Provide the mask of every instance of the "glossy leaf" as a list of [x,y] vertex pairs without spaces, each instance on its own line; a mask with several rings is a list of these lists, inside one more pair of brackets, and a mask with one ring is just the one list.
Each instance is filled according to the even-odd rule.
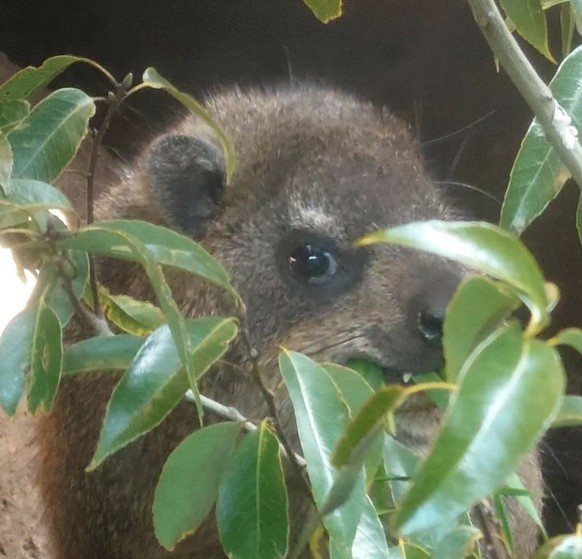
[[144,244],[154,259],[161,264],[178,268],[198,275],[222,287],[234,294],[228,275],[219,263],[214,260],[202,247],[191,239],[178,233],[165,228],[141,221],[116,220],[114,221],[101,221],[97,224],[80,229],[74,236],[61,242],[61,246],[81,249],[120,259],[140,261],[139,257],[132,249],[116,232],[128,235]]
[[30,111],[30,104],[26,101],[22,99],[14,99],[3,102],[0,102],[0,133],[8,133],[13,128],[19,125],[28,115]]
[[0,337],[0,404],[9,415],[14,415],[18,405],[24,394],[32,353],[38,310],[38,304],[27,308],[12,319],[5,328]]
[[14,161],[13,178],[33,179],[49,183],[54,181],[73,158],[87,132],[88,122],[96,110],[92,98],[78,89],[66,88],[54,92],[38,104],[22,122],[20,127],[11,131],[8,136],[13,151]]
[[397,514],[396,525],[403,534],[410,534],[454,520],[458,515],[501,485],[517,467],[521,458],[536,442],[558,411],[565,386],[565,376],[558,353],[545,343],[529,338],[524,339],[517,324],[511,323],[478,347],[461,372],[458,392],[454,396],[442,431]]
[[46,59],[40,67],[26,67],[15,74],[0,86],[0,102],[3,102],[14,99],[24,99],[30,101],[44,88],[73,63],[83,61],[87,62],[86,59],[68,55],[62,55]]
[[267,422],[263,422],[258,430],[247,434],[238,446],[232,457],[220,484],[216,513],[221,542],[228,557],[236,559],[275,559],[286,557],[289,533],[289,525],[287,495],[278,441]]
[[[513,166],[501,213],[500,226],[519,234],[524,231],[534,219],[540,215],[551,201],[555,198],[570,175],[566,167],[561,161],[554,149],[547,141],[541,126],[535,118],[525,136]],[[582,58],[582,47],[578,47],[562,62],[550,84],[550,88],[558,102],[569,115],[578,130],[582,130]]]
[[551,61],[554,61],[548,46],[548,37],[546,19],[542,9],[541,0],[500,0],[503,8],[505,12],[515,26],[518,33],[527,41],[531,44],[542,54]]
[[23,206],[33,206],[38,205],[62,210],[69,213],[73,208],[67,197],[60,191],[51,185],[41,181],[32,179],[21,179],[13,178],[11,182],[11,191],[6,198],[7,202]]
[[582,0],[570,0],[570,4],[573,14],[576,26],[578,33],[582,35]]
[[125,332],[138,336],[148,335],[165,323],[164,316],[160,309],[151,303],[144,301],[139,301],[127,295],[113,295],[102,286],[100,289],[100,298],[108,319]]
[[383,526],[371,500],[368,496],[356,532],[352,549],[352,559],[389,559],[391,556],[389,551]]
[[13,159],[11,146],[4,134],[0,130],[0,192],[2,192],[6,195],[9,191],[9,184],[12,173]]
[[399,505],[411,485],[411,481],[418,471],[422,460],[412,450],[389,435],[385,435],[383,455],[384,463],[384,469],[390,493],[391,502],[395,505]]
[[[299,435],[317,508],[324,506],[333,485],[339,474],[331,462],[331,453],[341,436],[349,418],[349,410],[339,393],[338,388],[324,368],[302,354],[284,350],[279,357],[279,366],[293,404]],[[348,557],[365,502],[364,482],[362,474],[350,500],[344,505],[327,516],[323,520],[336,552],[345,555],[335,555]]]
[[407,390],[400,386],[386,386],[378,391],[360,410],[348,426],[338,444],[333,456],[334,465],[341,466],[348,464],[353,460],[355,455],[365,451],[368,442],[384,429],[386,415],[394,412],[405,399]]
[[431,559],[463,559],[475,549],[477,541],[480,537],[481,533],[477,528],[470,526],[459,526],[445,535],[438,543],[435,549],[431,554]]
[[[151,335],[140,348],[133,362],[114,391],[108,406],[97,447],[89,468],[94,469],[108,456],[157,426],[172,410],[179,402],[190,385],[175,345],[173,335],[168,326],[162,326]],[[236,336],[237,330],[235,320],[215,317],[208,317],[187,321],[186,326],[196,378],[202,376],[214,362],[226,352],[229,342]]]
[[380,366],[366,359],[359,358],[349,360],[346,364],[347,367],[355,371],[375,390],[383,386],[384,384],[383,370]]
[[58,386],[60,381],[62,356],[62,335],[61,328],[58,318],[48,305],[41,299],[39,303],[32,348],[30,367],[28,374],[28,408],[31,413],[51,410]]
[[530,310],[535,324],[545,324],[548,320],[548,309],[554,302],[550,300],[545,288],[543,275],[534,258],[521,242],[510,234],[491,224],[476,222],[456,222],[428,221],[408,224],[373,233],[358,241],[359,246],[382,242],[402,245],[424,250],[453,260],[505,282],[515,290]]
[[578,534],[573,534],[569,535],[561,536],[552,539],[547,542],[532,555],[530,559],[580,559],[582,556],[582,535]]
[[76,343],[66,349],[63,358],[63,366],[62,375],[77,373],[127,369],[131,364],[135,356],[144,343],[146,338],[128,335],[120,334],[115,336],[99,336]]
[[582,426],[582,396],[567,395],[564,398],[560,409],[557,415],[552,422],[552,428],[575,426]]
[[447,309],[443,331],[443,343],[446,366],[446,379],[450,382],[455,383],[463,365],[474,348],[501,324],[520,304],[519,300],[501,284],[483,276],[474,276],[466,279],[457,290]]
[[324,23],[327,23],[342,16],[342,0],[303,0],[306,5],[313,13],[318,20]]
[[155,68],[150,67],[145,70],[143,77],[143,81],[145,85],[154,89],[163,89],[209,126],[216,134],[220,142],[225,155],[227,180],[228,182],[232,177],[235,169],[236,161],[235,149],[230,139],[202,105],[196,101],[193,97],[179,90],[159,73]]
[[578,352],[578,353],[582,354],[582,329],[576,328],[568,328],[559,332],[554,338],[555,345],[566,345],[572,348]]
[[221,480],[227,467],[241,429],[240,424],[225,422],[200,429],[182,441],[170,455],[164,466],[155,493],[153,508],[154,531],[158,540],[167,549],[172,550],[178,542],[188,535],[194,533],[209,513],[217,498]]

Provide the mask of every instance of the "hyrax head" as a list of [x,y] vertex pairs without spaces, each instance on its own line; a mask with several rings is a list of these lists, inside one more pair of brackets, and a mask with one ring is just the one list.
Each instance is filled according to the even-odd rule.
[[[392,380],[397,373],[430,371],[440,365],[442,353],[440,345],[445,308],[462,276],[458,266],[422,252],[386,245],[354,249],[353,242],[375,229],[421,220],[449,218],[451,214],[443,198],[425,172],[417,150],[404,125],[389,113],[335,92],[316,90],[221,95],[207,104],[210,111],[235,144],[238,165],[231,183],[226,185],[223,153],[212,131],[197,119],[188,119],[152,145],[146,157],[143,183],[148,190],[149,203],[168,225],[196,238],[227,268],[248,309],[248,325],[254,345],[273,356],[280,346],[304,352],[317,359],[344,362],[353,357],[366,357],[381,365]],[[207,303],[191,301],[186,305],[196,313]]]

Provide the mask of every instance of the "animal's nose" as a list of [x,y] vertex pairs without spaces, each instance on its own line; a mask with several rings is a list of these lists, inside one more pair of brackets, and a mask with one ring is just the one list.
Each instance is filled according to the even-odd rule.
[[439,305],[425,308],[420,311],[417,316],[417,327],[422,337],[428,346],[437,348],[442,346],[443,326],[445,316],[446,306]]

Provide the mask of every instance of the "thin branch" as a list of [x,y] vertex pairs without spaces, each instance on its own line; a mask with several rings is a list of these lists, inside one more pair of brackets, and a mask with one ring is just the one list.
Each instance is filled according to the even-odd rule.
[[271,390],[267,387],[262,378],[258,361],[259,354],[252,344],[250,337],[246,317],[244,310],[240,322],[241,325],[240,332],[241,337],[246,349],[250,364],[251,373],[265,400],[279,439],[292,466],[302,483],[303,489],[311,500],[312,497],[310,486],[305,476],[305,460],[299,461],[297,456],[294,452],[285,434],[279,417],[274,395]]
[[577,140],[577,133],[564,109],[558,104],[549,88],[537,74],[506,25],[502,16],[493,0],[468,0],[475,19],[496,58],[504,69],[539,121],[546,135],[548,141],[556,151],[578,185],[582,190],[582,148]]
[[[225,419],[241,423],[246,431],[251,432],[257,430],[257,426],[240,413],[236,408],[224,405],[203,395],[200,395],[200,399],[204,408],[209,411]],[[306,464],[305,460],[301,455],[294,454],[294,459],[303,468]],[[194,393],[189,389],[184,396],[190,401],[195,402]],[[283,453],[288,457],[287,452],[281,443],[279,443]]]
[[[87,223],[90,224],[94,222],[94,188],[96,168],[103,139],[110,126],[113,116],[127,96],[132,82],[132,75],[128,74],[120,83],[116,84],[115,92],[109,92],[107,99],[107,110],[103,121],[94,136],[87,174]],[[98,283],[95,265],[92,256],[89,254],[90,266],[90,285],[93,297],[94,313],[98,319],[104,320],[103,310],[101,307],[98,291]]]
[[474,513],[478,524],[483,534],[483,540],[486,556],[491,559],[511,559],[511,556],[500,535],[501,528],[496,518],[493,510],[491,506],[486,500],[475,506]]

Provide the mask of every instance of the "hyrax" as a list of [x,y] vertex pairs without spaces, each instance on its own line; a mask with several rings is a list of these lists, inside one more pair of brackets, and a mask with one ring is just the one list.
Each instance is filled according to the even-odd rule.
[[[391,379],[400,373],[432,371],[441,361],[440,335],[445,308],[462,275],[458,266],[430,255],[390,245],[354,250],[351,243],[372,229],[419,220],[450,219],[453,214],[443,196],[429,178],[406,128],[390,113],[333,92],[308,89],[245,94],[234,92],[213,98],[206,106],[236,145],[238,166],[231,184],[225,185],[224,157],[212,131],[195,118],[187,118],[148,148],[132,176],[108,191],[98,202],[98,218],[140,218],[170,226],[199,240],[231,273],[235,286],[247,305],[249,335],[258,351],[262,373],[275,394],[288,437],[297,445],[291,408],[277,369],[277,353],[280,346],[304,352],[317,359],[344,362],[351,357],[366,357],[383,366]],[[65,379],[54,413],[41,421],[39,438],[43,453],[40,474],[56,559],[147,559],[170,558],[207,559],[224,557],[211,519],[171,554],[159,546],[153,534],[151,510],[153,491],[167,454],[198,425],[192,403],[182,403],[159,428],[110,458],[91,475],[84,472],[94,450],[105,406],[114,382],[111,374]],[[235,345],[226,360],[244,367],[220,365],[204,377],[202,392],[254,419],[269,415],[255,383],[244,372],[245,354]],[[170,272],[169,277],[175,298],[187,316],[233,313],[231,297],[185,274]],[[417,447],[425,447],[438,424],[437,412],[423,401],[404,410],[399,421],[399,437]],[[136,267],[116,261],[101,267],[100,278],[111,290],[152,299],[151,289]],[[522,517],[524,541],[535,542],[535,532]],[[531,466],[531,486],[540,494],[537,469]],[[307,503],[295,502],[296,522]]]

